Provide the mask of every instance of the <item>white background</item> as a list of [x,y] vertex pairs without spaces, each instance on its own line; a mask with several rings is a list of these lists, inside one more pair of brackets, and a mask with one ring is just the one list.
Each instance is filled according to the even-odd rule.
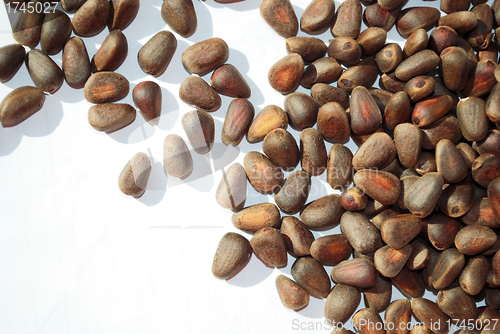
[[[193,152],[195,167],[192,175],[184,181],[165,176],[162,165],[163,139],[173,132],[186,139],[179,119],[191,109],[178,98],[179,85],[188,74],[181,65],[181,54],[189,45],[213,37],[222,37],[230,47],[229,63],[235,65],[250,84],[252,91],[251,101],[258,112],[268,104],[283,106],[284,96],[274,91],[267,82],[267,72],[272,65],[286,54],[284,39],[271,30],[260,16],[258,0],[222,5],[210,0],[194,2],[198,18],[198,30],[188,40],[178,36],[178,48],[166,72],[157,79],[144,75],[137,63],[137,54],[141,46],[158,31],[169,28],[161,19],[159,1],[142,1],[138,17],[124,32],[129,42],[129,53],[125,62],[117,71],[130,79],[131,89],[142,80],[154,80],[161,85],[163,94],[162,115],[158,127],[151,127],[139,114],[132,125],[110,135],[93,130],[86,119],[89,103],[85,101],[82,90],[73,90],[65,83],[56,94],[47,97],[43,109],[20,125],[0,132],[0,333],[121,333],[330,333],[323,325],[325,301],[312,298],[308,307],[298,313],[285,309],[279,299],[273,282],[278,274],[289,275],[294,258],[290,257],[287,268],[271,270],[253,256],[248,266],[237,276],[228,282],[218,280],[211,275],[212,259],[219,240],[227,231],[236,231],[231,222],[231,212],[223,209],[216,203],[214,194],[224,169],[234,161],[242,163],[244,154],[252,150],[261,150],[261,144],[248,144],[245,139],[238,149],[228,149],[221,143],[220,132],[230,98],[222,96],[223,106],[213,114],[216,126],[216,145],[209,155],[201,156]],[[148,153],[154,162],[146,194],[138,200],[123,195],[118,189],[117,178],[126,162],[139,150]],[[24,65],[12,81],[0,85],[0,99],[16,87],[33,84]],[[313,178],[312,200],[332,192],[324,174]],[[4,9],[0,13],[0,46],[14,42]],[[108,33],[107,29],[99,35],[85,40],[89,55],[94,54]],[[273,197],[259,195],[249,186],[247,205],[270,201]],[[299,18],[309,1],[291,0]],[[439,1],[411,0],[410,5],[439,7]],[[388,42],[396,41],[403,45],[404,41],[393,28],[388,35]],[[311,326],[321,330],[294,330],[298,320],[303,328]],[[331,34],[327,32],[319,36],[328,44]],[[340,233],[338,228],[314,235]],[[60,54],[52,58],[61,66]],[[133,104],[130,93],[124,102]],[[392,298],[403,298],[395,290]],[[298,139],[298,131],[288,130]]]

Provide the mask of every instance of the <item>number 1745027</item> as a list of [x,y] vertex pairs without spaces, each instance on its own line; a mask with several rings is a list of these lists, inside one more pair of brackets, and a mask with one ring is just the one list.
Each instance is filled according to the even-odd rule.
[[29,14],[35,13],[42,14],[55,13],[56,7],[59,2],[45,2],[43,3],[38,1],[34,2],[27,2],[29,3],[19,1],[19,2],[14,1],[10,1],[6,6],[8,14],[19,12],[24,13],[31,13]]

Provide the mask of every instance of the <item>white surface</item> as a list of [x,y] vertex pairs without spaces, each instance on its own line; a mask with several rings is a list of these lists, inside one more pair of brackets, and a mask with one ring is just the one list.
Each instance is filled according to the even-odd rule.
[[[224,5],[208,0],[204,2],[194,0],[199,23],[197,32],[187,40],[178,35],[178,48],[168,70],[158,79],[146,76],[139,68],[136,58],[139,48],[160,29],[169,29],[160,16],[160,1],[142,1],[137,19],[124,32],[129,42],[129,56],[117,72],[124,74],[131,82],[131,87],[144,80],[156,80],[163,88],[163,110],[159,127],[153,128],[139,114],[132,125],[111,135],[95,132],[87,122],[89,104],[84,99],[82,90],[74,90],[65,84],[54,96],[48,96],[42,110],[17,127],[0,130],[0,333],[32,334],[65,333],[330,333],[323,323],[324,301],[312,298],[309,307],[298,313],[285,309],[280,302],[274,284],[275,277],[282,273],[289,276],[293,258],[289,256],[289,265],[281,270],[269,270],[254,257],[240,274],[228,282],[216,280],[211,273],[212,259],[219,240],[226,232],[235,230],[230,221],[231,213],[217,206],[214,194],[222,174],[221,170],[235,161],[242,162],[244,154],[251,150],[261,150],[261,144],[250,145],[244,140],[239,150],[226,150],[220,139],[221,128],[230,98],[222,97],[223,107],[213,114],[216,125],[216,146],[209,156],[193,154],[196,169],[185,182],[166,177],[161,164],[163,141],[167,134],[176,133],[186,138],[180,123],[181,116],[191,109],[178,98],[179,85],[188,74],[180,63],[181,54],[191,44],[212,37],[222,37],[230,47],[229,62],[238,68],[252,87],[251,101],[258,112],[269,103],[283,107],[283,96],[272,89],[267,80],[268,68],[286,54],[284,39],[271,30],[260,16],[257,0]],[[155,160],[146,194],[139,200],[126,197],[118,190],[117,178],[124,165],[138,151],[146,152]],[[0,99],[17,86],[33,85],[24,65],[12,81],[0,86]],[[314,178],[311,200],[332,192],[324,175]],[[13,42],[6,14],[3,8],[0,12],[0,46]],[[93,55],[107,34],[106,30],[98,36],[85,40],[89,55]],[[249,189],[247,205],[272,200]],[[309,1],[291,0],[299,18]],[[439,6],[439,1],[412,1],[411,5]],[[394,29],[389,34],[388,41],[404,42]],[[331,34],[327,32],[319,36],[328,44]],[[339,233],[337,229],[315,235]],[[60,54],[52,58],[61,65]],[[124,101],[133,105],[130,94]],[[403,298],[395,290],[394,298]],[[290,129],[291,133],[298,139],[298,133]]]

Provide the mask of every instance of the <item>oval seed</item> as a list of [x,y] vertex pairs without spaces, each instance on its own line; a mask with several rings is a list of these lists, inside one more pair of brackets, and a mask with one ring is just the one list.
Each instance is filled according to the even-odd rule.
[[185,38],[192,36],[197,31],[197,17],[192,0],[166,0],[162,2],[161,15],[163,19],[173,31]]
[[322,137],[318,130],[311,128],[307,128],[302,131],[300,135],[300,141],[301,163],[302,168],[312,176],[317,176],[322,174],[326,169],[327,161],[327,157],[326,148]]
[[244,98],[249,98],[251,94],[251,90],[249,86],[244,78],[241,74],[236,68],[236,67],[230,64],[225,64],[218,67],[213,73],[210,80],[210,83],[212,86],[218,93],[226,96]]
[[334,17],[335,11],[335,2],[331,0],[313,0],[306,8],[302,14],[300,21],[300,29],[308,34],[320,34],[326,31],[330,27]]
[[237,98],[232,100],[229,105],[226,113],[222,130],[221,139],[227,145],[237,146],[245,136],[254,117],[255,113],[254,107],[250,101],[246,99],[241,99]]
[[126,28],[131,24],[137,15],[140,5],[140,0],[112,0],[110,4],[110,17],[108,21],[108,27],[111,31],[115,29],[119,29],[123,31]]
[[350,108],[350,119],[352,131],[360,135],[373,133],[380,125],[382,121],[382,116],[380,110],[372,96],[365,87],[357,87],[353,89],[352,94]]
[[0,48],[0,83],[4,83],[9,81],[17,72],[24,62],[26,53],[24,47],[20,44],[10,44]]
[[40,41],[41,49],[49,55],[55,55],[61,51],[71,34],[73,28],[71,23],[71,19],[63,12],[59,10],[54,10],[46,14],[41,28]]
[[345,212],[340,219],[340,224],[342,232],[345,236],[353,248],[358,251],[365,254],[376,250],[380,245],[380,231],[371,223],[367,217],[359,213],[349,212]]
[[215,131],[215,125],[212,116],[208,113],[202,110],[194,110],[183,115],[181,122],[188,139],[195,152],[199,154],[207,154],[212,148],[214,143]]
[[128,51],[128,43],[126,37],[119,29],[115,29],[108,35],[92,59],[91,63],[93,72],[108,71],[114,71],[119,68],[126,58]]
[[356,38],[359,34],[361,29],[362,17],[362,8],[360,2],[357,0],[349,0],[342,2],[338,9],[336,14],[336,18],[334,18],[334,24],[331,30],[332,34],[336,37],[347,37]]
[[152,125],[158,125],[161,116],[162,96],[161,87],[157,83],[150,81],[144,81],[135,86],[132,93],[132,97],[135,105],[139,110],[141,114],[148,123]]
[[249,180],[253,187],[260,193],[267,194],[276,193],[279,189],[284,178],[284,174],[278,165],[273,162],[265,155],[259,152],[251,151],[245,155],[244,162],[244,166]]
[[467,226],[460,230],[457,234],[455,240],[455,245],[459,251],[465,255],[471,256],[479,254],[487,250],[493,246],[497,240],[497,236],[495,232],[491,229],[485,226]]
[[63,70],[65,79],[69,86],[75,89],[83,88],[91,73],[91,65],[87,50],[83,41],[80,37],[71,37],[66,43],[63,50],[62,61],[62,70]]
[[361,298],[361,294],[358,288],[351,286],[337,283],[328,296],[326,301],[325,310],[325,318],[333,323],[346,323],[359,305]]
[[247,179],[245,171],[242,165],[238,163],[234,163],[225,171],[216,191],[216,201],[223,207],[235,211],[241,210],[244,206],[247,194]]
[[181,83],[179,91],[179,98],[187,104],[195,108],[202,109],[206,111],[211,112],[218,110],[221,106],[222,101],[220,97],[216,91],[207,83],[201,78],[197,76],[189,76]]
[[359,187],[363,189],[367,195],[382,204],[389,205],[396,203],[400,195],[401,188],[399,179],[394,174],[383,171],[367,169],[364,169],[357,172],[354,176],[354,183]]
[[230,279],[240,272],[247,264],[250,260],[252,253],[252,249],[248,240],[244,237],[236,233],[230,232],[225,234],[220,241],[215,254],[212,266],[212,273],[217,278],[226,280]]
[[264,0],[260,5],[260,13],[262,17],[271,28],[280,36],[286,38],[296,36],[298,31],[298,21],[292,5],[289,0]]
[[414,183],[405,195],[405,205],[411,213],[420,218],[423,218],[431,214],[438,202],[444,183],[443,177],[438,173],[431,172],[424,175]]
[[407,245],[412,239],[418,235],[421,229],[421,220],[413,214],[402,214],[391,218],[387,219],[382,225],[380,230],[381,236],[385,243],[389,246],[396,249],[400,249]]
[[262,146],[263,151],[270,159],[284,170],[294,170],[300,159],[300,154],[299,149],[294,137],[287,131],[281,128],[277,128],[269,132],[264,138]]
[[434,267],[432,275],[430,279],[432,284],[434,288],[440,290],[445,288],[449,286],[460,274],[464,266],[465,262],[465,256],[456,249],[451,248],[444,251],[440,254]]
[[219,66],[225,63],[229,56],[229,48],[225,41],[219,38],[210,38],[191,45],[184,51],[181,58],[184,68],[190,73],[204,76]]
[[378,273],[373,263],[373,262],[365,259],[360,258],[354,259],[343,261],[332,268],[331,274],[332,280],[338,284],[345,284],[360,288],[368,288],[372,287],[376,284],[378,277]]
[[179,136],[175,134],[171,134],[166,137],[164,142],[163,161],[164,169],[166,174],[173,177],[184,178],[188,177],[191,173],[193,169],[193,160],[188,148],[184,140]]
[[307,200],[311,185],[311,180],[309,174],[304,171],[296,171],[288,176],[285,180],[283,185],[281,188],[276,194],[274,198],[277,206],[284,212],[291,214],[298,213],[302,208]]
[[4,128],[16,126],[24,121],[41,109],[45,100],[45,95],[41,89],[29,86],[23,86],[15,89],[6,95],[0,104],[0,122]]
[[[292,256],[298,257],[302,256],[311,255],[311,246],[315,240],[314,236],[310,230],[297,218],[292,216],[283,217],[281,224],[280,231],[283,235],[287,250]],[[317,259],[314,255],[313,257]]]
[[247,139],[248,143],[256,143],[263,140],[268,133],[275,129],[280,128],[286,129],[288,125],[288,119],[286,113],[280,107],[273,105],[268,105],[263,109],[259,112],[248,128]]
[[58,65],[44,52],[40,50],[34,49],[28,52],[26,58],[26,65],[31,78],[37,87],[50,94],[56,93],[62,85],[64,78],[64,74]]
[[446,139],[441,139],[438,143],[436,147],[436,154],[435,152],[437,170],[441,175],[445,183],[453,184],[461,181],[467,176],[468,170],[466,163],[463,158],[461,154],[456,147],[450,140]]
[[280,213],[278,208],[273,203],[261,203],[263,204],[258,204],[245,208],[240,211],[233,214],[231,220],[235,227],[243,231],[250,233],[255,233],[260,229],[266,227],[273,227],[278,228],[280,224]]
[[407,245],[400,249],[396,249],[391,247],[387,245],[379,249],[375,253],[374,258],[374,262],[375,266],[380,273],[385,277],[394,277],[399,274],[399,273],[405,265],[410,255],[412,250],[411,246],[407,244]]
[[287,255],[285,243],[281,234],[278,230],[272,227],[265,227],[255,232],[250,241],[250,244],[257,258],[269,268],[282,268],[287,266]]
[[117,131],[131,124],[136,119],[136,112],[135,108],[128,104],[110,103],[105,103],[92,106],[89,110],[88,115],[89,124],[96,130],[105,132],[107,134]]
[[126,165],[120,174],[118,180],[119,189],[126,195],[132,196],[135,198],[139,198],[145,193],[151,170],[151,160],[145,153],[139,152],[132,157]]
[[304,62],[299,54],[292,53],[277,61],[270,69],[268,73],[268,80],[272,88],[276,90],[276,91],[285,95],[294,92],[298,88],[304,71]]
[[161,76],[167,68],[177,48],[177,41],[174,35],[168,31],[161,31],[157,33],[142,46],[138,53],[138,61],[139,65],[144,72],[155,77]]
[[110,9],[110,5],[108,0],[87,0],[80,6],[73,16],[72,21],[73,29],[76,35],[82,37],[90,37],[98,35],[106,26]]
[[84,87],[84,93],[85,97],[88,102],[96,104],[114,102],[121,100],[127,96],[130,89],[128,80],[121,74],[113,72],[99,72],[91,76],[87,81]]
[[331,293],[331,284],[329,276],[322,265],[314,259],[310,257],[303,257],[297,259],[292,266],[291,273],[295,281],[306,290],[307,290],[310,295],[317,298],[325,298]]
[[345,235],[341,234],[334,234],[321,237],[313,241],[310,247],[311,256],[324,265],[335,265],[349,258],[352,252],[352,248]]
[[344,211],[340,204],[340,196],[336,194],[332,194],[324,196],[309,203],[302,209],[300,216],[300,220],[309,228],[313,230],[324,229],[336,226],[340,223],[340,219]]
[[304,308],[308,305],[309,301],[309,293],[299,285],[297,283],[283,275],[279,275],[276,279],[276,286],[281,301],[285,307],[293,310],[297,311]]

